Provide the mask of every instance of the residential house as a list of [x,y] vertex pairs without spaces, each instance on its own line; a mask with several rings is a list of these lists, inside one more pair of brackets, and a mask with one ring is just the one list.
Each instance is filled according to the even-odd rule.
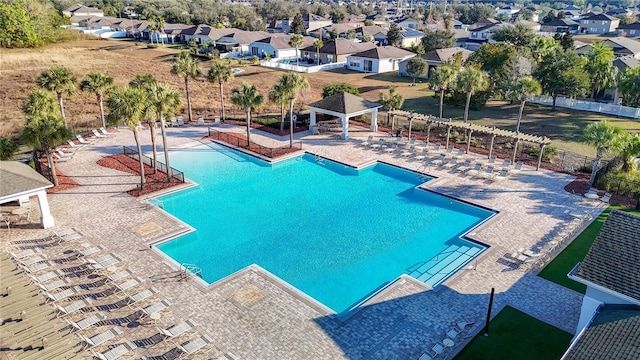
[[181,37],[182,41],[186,42],[190,42],[192,39],[197,44],[202,44],[215,43],[216,40],[222,37],[233,33],[239,31],[239,29],[231,28],[225,28],[219,29],[206,24],[201,24],[196,26],[191,25],[185,29],[181,33]]
[[[611,38],[608,38],[602,42],[608,46],[612,47],[615,57],[632,56],[640,60],[640,41],[633,39],[625,37],[615,37]],[[588,53],[592,48],[591,44],[586,44],[579,47],[575,51],[580,55],[584,55]]]
[[640,36],[640,22],[636,22],[631,24],[619,25],[617,29],[616,30],[616,35],[629,37],[636,38]]
[[[520,24],[521,25],[527,26],[529,28],[535,33],[539,32],[541,29],[541,24],[537,22],[533,21],[525,20],[519,20],[515,22],[514,21],[514,25]],[[504,23],[503,26],[505,25]]]
[[350,15],[346,16],[343,20],[343,23],[349,24],[357,28],[360,27],[364,26],[364,22],[366,19],[366,15],[361,14],[363,15]]
[[566,17],[572,19],[577,19],[580,17],[581,13],[581,9],[577,7],[574,5],[570,5],[561,10],[561,11],[565,16]]
[[640,66],[640,59],[636,58],[631,55],[627,55],[629,56],[624,56],[616,58],[612,63],[617,68],[619,73],[621,73],[625,71],[629,68],[633,69],[639,66]]
[[387,36],[388,29],[378,26],[364,26],[356,29],[356,37],[362,41],[363,41],[366,36],[370,36],[376,44],[385,44]]
[[569,278],[585,285],[587,289],[582,303],[580,319],[576,331],[576,335],[562,359],[567,360],[594,358],[621,359],[635,359],[640,358],[640,285],[640,217],[614,209],[606,220],[583,261],[575,266],[568,275]]
[[88,16],[103,17],[104,15],[103,10],[96,8],[92,7],[88,7],[81,4],[76,4],[63,10],[62,13],[65,16],[70,18],[74,16]]
[[321,29],[321,39],[327,39],[331,38],[331,33],[335,33],[339,38],[347,38],[350,31],[354,31],[353,32],[355,36],[356,31],[356,27],[351,24],[334,24],[330,26]]
[[631,10],[627,9],[617,8],[618,9],[613,9],[606,12],[605,14],[616,17],[619,16],[627,16],[632,15],[633,12]]
[[249,45],[254,42],[270,36],[270,33],[261,31],[247,31],[235,29],[236,31],[232,33],[224,35],[215,40],[215,47],[221,53],[234,52],[248,55],[250,52]]
[[[428,68],[423,78],[428,78],[434,68],[440,66],[447,61],[454,59],[459,54],[461,54],[461,58],[463,62],[474,52],[460,47],[454,47],[452,48],[438,49],[427,52],[420,57],[427,62]],[[398,76],[408,76],[406,69],[408,60],[400,62]]]
[[304,48],[313,44],[314,40],[313,38],[306,36],[303,37],[303,43],[296,52],[295,48],[289,45],[290,35],[284,34],[270,34],[269,36],[263,39],[253,42],[248,46],[252,56],[257,56],[262,59],[268,53],[272,60],[277,60],[284,59],[295,60],[297,55],[300,56],[300,49]]
[[581,33],[592,34],[607,34],[613,32],[619,27],[620,19],[604,14],[595,14],[590,16],[586,17],[580,19],[580,28]]
[[375,15],[367,17],[367,20],[370,20],[373,24],[373,26],[378,26],[387,29],[391,26],[388,20],[385,16],[381,15]]
[[267,31],[271,33],[282,33],[284,32],[283,27],[283,23],[289,20],[285,20],[279,19],[281,20],[274,20],[270,21],[267,25]]
[[337,38],[337,39],[326,41],[322,47],[318,50],[314,45],[308,46],[301,49],[301,56],[310,63],[318,64],[318,55],[320,59],[320,64],[323,64],[347,61],[348,56],[353,54],[362,52],[376,47],[375,43],[367,42],[363,43],[341,38]]
[[358,53],[351,55],[347,57],[347,69],[369,73],[381,73],[397,71],[401,62],[416,55],[415,53],[392,46],[387,46],[383,47],[377,47]]
[[399,46],[402,47],[407,48],[411,47],[420,43],[422,38],[424,37],[424,33],[422,31],[416,30],[412,28],[401,28],[400,32],[401,38],[399,42]]
[[503,6],[496,9],[496,15],[498,16],[502,16],[500,15],[506,16],[510,19],[516,19],[518,16],[519,11],[520,13],[520,9],[513,6],[507,5],[508,6]]
[[393,20],[400,28],[404,28],[417,29],[418,25],[418,21],[415,19],[406,16]]
[[563,19],[558,19],[546,22],[541,25],[540,31],[547,33],[564,33],[568,32],[573,33],[577,33],[579,29],[580,24],[570,19],[565,18]]
[[[332,19],[313,14],[303,14],[302,18],[304,25],[304,33],[306,34],[328,26],[332,26]],[[290,33],[293,20],[294,18],[282,20],[281,29],[283,33]]]
[[464,47],[470,50],[474,51],[478,49],[481,45],[488,42],[492,39],[492,35],[495,30],[503,24],[497,20],[491,19],[487,19],[482,21],[475,24],[469,31],[469,36],[466,42]]

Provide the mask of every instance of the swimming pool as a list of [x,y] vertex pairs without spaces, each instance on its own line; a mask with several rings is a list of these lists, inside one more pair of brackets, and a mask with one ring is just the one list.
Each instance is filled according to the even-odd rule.
[[165,210],[198,230],[156,247],[179,263],[192,263],[203,269],[202,278],[210,284],[255,263],[337,312],[342,313],[383,285],[406,273],[435,287],[485,248],[481,246],[458,238],[466,232],[492,215],[489,211],[414,187],[425,181],[412,172],[384,164],[378,164],[358,171],[347,166],[326,160],[317,162],[314,156],[306,155],[271,165],[252,157],[215,144],[172,152],[171,164],[200,186],[165,196],[160,198]]

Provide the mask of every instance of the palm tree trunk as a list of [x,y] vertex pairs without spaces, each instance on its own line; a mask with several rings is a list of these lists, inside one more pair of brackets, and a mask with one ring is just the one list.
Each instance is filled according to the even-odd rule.
[[59,106],[60,112],[63,119],[65,128],[67,127],[67,123],[65,114],[64,109],[62,93],[57,93],[57,95]]
[[153,160],[153,173],[156,174],[157,172],[157,152],[156,137],[155,120],[151,120],[148,122],[150,129],[152,146]]
[[284,130],[285,115],[284,110],[284,105],[285,104],[281,103],[281,117],[280,128],[280,132],[283,132]]
[[466,123],[468,120],[468,116],[470,104],[471,96],[472,95],[471,92],[467,92],[467,96],[465,108],[464,115],[464,122]]
[[524,105],[525,107],[526,100],[521,100],[521,104],[520,106],[518,118],[516,126],[516,133],[519,133],[519,128],[520,126],[523,113]]
[[601,159],[601,155],[599,153],[594,160],[592,167],[592,171],[590,177],[589,182],[588,184],[590,189],[592,187],[595,180],[596,175],[599,165]]
[[298,52],[298,48],[296,45],[296,65],[299,66],[299,57]]
[[553,100],[552,105],[552,110],[554,111],[556,110],[556,106],[557,94],[553,94],[552,97]]
[[320,65],[319,50],[319,48],[317,48],[317,62],[318,66]]
[[106,129],[106,123],[104,114],[104,110],[102,94],[98,93],[100,94],[97,94],[97,99],[99,104],[101,123],[102,123],[102,127]]
[[[50,149],[45,149],[45,152],[48,164],[51,172],[53,184],[54,186],[58,186],[59,184],[56,171],[55,163],[52,158],[50,153]],[[36,161],[40,161],[38,160],[36,159]]]
[[188,80],[188,76],[185,76],[185,85],[187,101],[188,113],[188,119],[190,123],[192,120],[192,111],[190,93],[189,84]]
[[445,93],[444,89],[440,89],[440,97],[439,110],[439,114],[441,120],[443,117],[443,107],[444,93]]
[[163,150],[165,159],[165,163],[167,168],[167,182],[171,182],[172,172],[170,165],[168,149],[166,133],[165,128],[165,120],[164,120],[162,112],[159,112],[160,121],[161,125],[161,130],[163,145]]
[[221,114],[222,120],[224,123],[225,117],[224,98],[223,85],[223,83],[221,82],[219,83],[220,87],[220,92],[221,110]]
[[247,139],[248,145],[247,143],[247,148],[250,149],[250,120],[251,122],[250,114],[250,110],[246,110],[246,116],[247,124],[246,122],[247,135]]
[[290,121],[290,148],[294,147],[293,146],[293,137],[294,129],[293,110],[293,106],[294,98],[291,98],[290,101],[290,107],[289,111]]
[[133,130],[137,148],[138,156],[139,156],[140,174],[140,189],[141,191],[144,187],[145,181],[144,162],[143,164],[142,153],[141,144],[140,140],[138,127],[135,127]]

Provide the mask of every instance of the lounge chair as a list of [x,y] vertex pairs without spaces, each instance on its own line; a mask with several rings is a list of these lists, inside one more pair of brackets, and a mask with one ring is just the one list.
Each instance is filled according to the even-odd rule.
[[613,195],[609,193],[605,193],[599,200],[605,203],[609,203],[612,196]]
[[39,288],[40,288],[45,292],[49,292],[70,284],[67,280],[63,279],[59,279],[59,280],[44,284],[40,283],[37,284]]
[[132,305],[144,300],[145,300],[157,293],[157,289],[153,288],[149,288],[151,289],[145,289],[135,294],[131,295],[130,294],[127,298],[128,305]]
[[38,276],[35,276],[31,274],[27,274],[28,277],[35,283],[42,283],[50,280],[56,278],[60,277],[65,276],[65,273],[60,270],[53,270]]
[[510,169],[511,165],[511,159],[504,159],[503,163],[500,165],[500,169],[504,171],[508,171]]
[[108,350],[102,353],[96,352],[91,349],[89,350],[93,356],[101,360],[116,360],[132,351],[138,347],[132,342],[128,341]]
[[493,180],[496,181],[503,181],[507,179],[509,174],[508,171],[503,170],[503,171],[499,172],[501,173],[493,177]]
[[72,148],[76,150],[82,148],[83,144],[74,144],[76,143],[72,140],[67,140],[67,142],[70,146]]
[[177,127],[179,126],[176,118],[172,118],[171,121],[171,127]]
[[477,176],[483,179],[488,179],[495,175],[493,173],[494,167],[492,166],[490,166],[486,168],[485,171],[478,173],[478,175]]
[[45,254],[41,254],[39,255],[23,259],[16,259],[16,260],[20,266],[24,267],[28,267],[40,262],[43,262],[48,260]]
[[132,278],[120,284],[115,284],[115,288],[117,291],[126,293],[126,291],[134,288],[137,286],[141,285],[143,282],[143,280],[139,278]]
[[169,301],[164,300],[155,303],[139,310],[143,313],[139,316],[139,320],[141,320],[151,315],[152,314],[157,313],[172,305],[168,302]]
[[165,337],[165,340],[170,338],[173,339],[178,337],[186,333],[195,328],[196,324],[190,320],[186,320],[166,329],[157,328],[158,332]]
[[93,326],[106,319],[107,317],[103,312],[99,312],[96,314],[94,314],[77,322],[66,319],[65,320],[71,328],[71,332],[81,330],[85,330]]
[[446,163],[441,166],[446,169],[450,169],[454,168],[457,165],[458,157],[456,156],[453,157]]
[[103,270],[108,268],[120,262],[122,260],[113,254],[111,252],[110,254],[104,255],[96,259],[88,259],[90,258],[83,259],[84,263],[92,269],[95,270]]
[[203,117],[198,117],[197,121],[197,125],[203,125],[205,124],[204,119]]
[[421,161],[425,159],[426,157],[424,150],[424,147],[422,148],[415,147],[414,149],[416,150],[415,155],[414,153],[413,159],[417,161]]
[[519,162],[516,162],[514,167],[511,169],[509,169],[509,173],[518,173],[522,170],[523,164],[521,161],[517,161]]
[[524,255],[530,257],[538,257],[542,255],[542,254],[534,252],[530,249],[527,249],[521,248],[517,251]]
[[83,138],[82,135],[76,135],[76,137],[81,144],[85,144],[85,145],[93,143],[95,140],[96,139],[91,139],[88,141]]
[[182,116],[178,116],[177,118],[177,122],[178,126],[183,126],[185,125],[184,120]]
[[96,138],[107,138],[107,136],[103,134],[102,134],[96,129],[95,129],[91,131],[93,132],[93,133]]
[[192,355],[198,352],[203,348],[214,341],[206,335],[202,335],[202,336],[194,339],[182,344],[176,344],[176,348],[182,353],[179,359],[184,355]]
[[361,146],[365,147],[369,147],[372,143],[373,139],[373,136],[371,135],[369,135],[367,139],[361,143]]
[[436,152],[440,151],[441,145],[440,143],[436,143],[435,145],[434,143],[433,151]]
[[444,162],[445,157],[446,159],[446,154],[440,154],[438,158],[432,160],[429,165],[437,166],[438,165],[442,165]]
[[462,332],[466,330],[467,326],[470,326],[474,324],[474,322],[470,321],[462,320],[460,320],[456,322],[455,327],[458,331],[458,333]]
[[102,134],[108,136],[113,135],[113,134],[108,132],[104,127],[100,127],[100,129],[99,129]]
[[427,353],[423,353],[418,360],[433,360],[434,358],[433,356]]
[[118,272],[115,272],[107,275],[107,279],[112,282],[118,281],[123,279],[133,274],[132,273],[129,269],[125,269]]
[[87,299],[78,300],[69,304],[64,307],[54,303],[54,306],[58,312],[57,316],[63,317],[84,308],[91,306],[92,298],[85,298]]
[[58,292],[57,293],[53,293],[46,291],[44,293],[45,296],[47,301],[51,301],[54,302],[65,299],[71,296],[75,295],[81,291],[81,287],[75,286]]
[[37,254],[36,250],[31,249],[27,249],[19,252],[14,252],[8,248],[7,251],[12,259],[16,260],[20,260]]
[[49,237],[52,241],[53,240],[66,236],[76,234],[81,234],[76,229],[72,228],[67,228],[67,229],[55,231],[55,230],[50,232]]
[[474,168],[466,172],[470,177],[474,177],[478,175],[482,168],[482,164],[476,164]]
[[59,154],[62,157],[72,157],[75,152],[75,149],[70,152],[66,152],[61,148],[58,147],[54,149],[55,153]]
[[79,250],[77,250],[77,255],[80,256],[90,256],[105,250],[107,249],[104,246],[100,245],[96,246],[92,246]]
[[405,150],[400,153],[400,156],[404,157],[408,157],[413,154],[414,154],[414,147],[412,146],[410,146],[409,149]]
[[393,143],[391,147],[388,147],[384,149],[384,152],[387,153],[391,154],[397,151],[398,149],[398,144]]
[[61,157],[59,154],[55,153],[54,152],[53,157],[54,161],[57,163],[61,162],[65,162],[71,159],[71,157]]
[[79,338],[85,343],[84,348],[86,349],[101,345],[108,341],[113,339],[118,336],[123,334],[123,331],[117,326],[113,327],[113,328],[93,336],[89,338],[82,335],[83,334],[78,334]]
[[535,261],[535,259],[525,255],[517,251],[510,255],[515,261],[516,259],[518,263],[523,264],[531,263]]
[[461,165],[457,167],[457,169],[458,172],[465,172],[471,169],[471,166],[472,160],[468,159]]
[[443,354],[445,349],[444,348],[440,343],[436,344],[432,347],[432,351],[437,354],[439,355]]
[[385,143],[383,139],[379,139],[378,141],[370,145],[370,148],[374,150],[378,150],[382,148]]

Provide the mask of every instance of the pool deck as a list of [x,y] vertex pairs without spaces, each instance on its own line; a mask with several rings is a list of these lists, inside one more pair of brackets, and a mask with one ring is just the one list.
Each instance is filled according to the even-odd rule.
[[[130,130],[121,129],[118,133],[79,150],[71,160],[59,164],[60,170],[80,183],[79,187],[48,196],[57,229],[73,227],[85,234],[82,241],[103,245],[123,258],[126,267],[159,291],[159,297],[171,301],[173,318],[194,319],[199,325],[198,330],[212,338],[217,349],[231,352],[241,359],[414,359],[444,338],[454,321],[465,320],[476,322],[472,332],[480,331],[485,317],[491,288],[495,288],[494,315],[507,304],[570,333],[575,332],[583,295],[535,276],[539,269],[516,266],[507,255],[518,249],[539,245],[565,223],[564,211],[594,210],[595,215],[604,209],[604,205],[576,198],[562,189],[574,177],[545,170],[536,171],[527,167],[518,175],[498,184],[434,168],[426,172],[439,178],[424,185],[431,190],[499,211],[498,215],[476,230],[470,237],[491,246],[470,268],[464,269],[434,290],[412,279],[402,279],[366,302],[359,311],[345,321],[341,321],[321,307],[258,270],[248,269],[235,274],[208,288],[195,280],[177,281],[171,276],[177,270],[148,245],[190,230],[185,224],[125,193],[137,184],[140,177],[97,166],[96,161],[105,155],[122,153],[122,145],[135,146]],[[415,170],[421,167],[420,163],[362,148],[357,143],[373,133],[351,131],[352,141],[341,141],[334,134],[310,135],[308,131],[296,135],[296,139],[303,139],[304,150],[357,167],[378,160]],[[207,133],[207,127],[187,126],[168,129],[170,148],[190,146]],[[39,229],[2,228],[0,232],[0,243],[5,244],[11,240],[33,239],[45,236],[50,231]],[[252,140],[268,146],[288,144],[288,138],[254,131]],[[242,126],[221,125],[218,130],[244,133]],[[145,151],[150,149],[149,132],[143,131],[142,138]],[[462,349],[463,342],[452,349],[449,356]],[[372,221],[384,221],[384,215],[376,215]]]

